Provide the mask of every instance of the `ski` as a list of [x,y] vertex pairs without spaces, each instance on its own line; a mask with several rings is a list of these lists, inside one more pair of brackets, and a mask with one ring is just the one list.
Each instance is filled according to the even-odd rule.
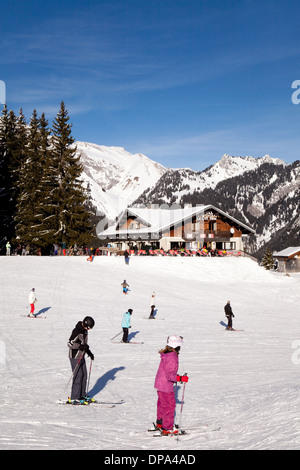
[[107,402],[97,401],[98,400],[94,401],[95,404],[104,405],[115,405],[113,406],[124,404],[125,402],[126,401],[122,400],[118,402]]
[[152,429],[148,429],[148,432],[155,434],[156,437],[175,436],[186,435],[192,433],[196,433],[215,432],[221,430],[220,426],[209,425],[203,424],[205,425],[195,426],[188,426],[183,429],[178,429],[178,433],[163,434],[161,430],[161,429],[156,427],[155,423],[153,423],[154,428]]
[[175,427],[175,432],[172,432],[164,434],[162,429],[156,426],[156,425],[153,421],[153,429],[148,429],[147,433],[148,432],[153,433],[153,437],[164,437],[173,436],[186,435],[187,433],[185,430],[177,428],[176,424]]
[[185,430],[181,429],[179,430],[178,428],[177,432],[171,432],[168,434],[164,434],[162,430],[158,428],[156,429],[148,429],[147,433],[148,432],[152,433],[152,436],[155,437],[172,437],[177,436],[186,435],[189,433]]
[[19,316],[24,317],[26,317],[34,319],[45,319],[48,317],[41,316],[39,315],[33,316],[26,314],[22,314]]
[[104,402],[96,400],[88,400],[82,399],[84,400],[59,400],[58,399],[57,404],[69,405],[74,406],[90,406],[97,405],[109,408],[113,408],[118,405],[125,403],[123,400],[119,402]]
[[225,326],[225,331],[245,331],[242,329],[233,329],[235,328],[228,329],[228,327],[225,322],[221,321],[219,323],[223,326]]
[[178,430],[178,432],[174,433],[173,432],[168,434],[164,434],[160,431],[159,433],[153,433],[153,437],[176,437],[186,435],[189,433],[184,430]]

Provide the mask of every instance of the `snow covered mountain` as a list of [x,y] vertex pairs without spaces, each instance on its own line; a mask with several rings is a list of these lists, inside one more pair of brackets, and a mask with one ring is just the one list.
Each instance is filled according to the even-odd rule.
[[98,213],[103,212],[110,221],[114,220],[119,214],[123,210],[139,197],[144,190],[156,184],[159,179],[168,169],[141,154],[132,154],[120,147],[109,147],[78,141],[75,144],[77,148],[77,153],[80,157],[84,169],[82,178],[89,188],[93,205],[97,208]]
[[164,174],[155,187],[143,193],[136,203],[151,204],[157,203],[180,204],[214,204],[228,213],[250,225],[256,232],[256,237],[252,245],[252,252],[260,256],[268,246],[272,250],[278,250],[286,246],[299,245],[300,221],[300,161],[289,164],[267,155],[261,158],[245,157],[233,157],[225,154],[219,162],[200,173],[183,170],[169,171]]
[[214,189],[220,182],[242,175],[246,172],[251,171],[256,171],[262,164],[269,163],[276,165],[285,165],[285,162],[279,159],[270,157],[268,154],[261,158],[255,158],[250,156],[244,157],[236,157],[225,154],[220,160],[203,171],[194,171],[190,169],[170,169],[166,171],[155,187],[149,188],[141,195],[138,202],[155,203],[160,203],[164,202],[169,204],[180,203],[183,196],[187,196],[196,192],[201,192],[208,188]]
[[109,147],[83,142],[75,142],[84,169],[82,177],[89,189],[93,205],[111,222],[127,207],[134,204],[194,204],[213,204],[253,227],[257,235],[252,252],[259,254],[268,247],[277,250],[294,243],[299,244],[300,222],[300,161],[288,164],[281,160],[267,155],[261,158],[224,155],[220,160],[203,171],[196,171],[187,168],[177,169],[167,168],[141,154],[132,154],[120,147]]

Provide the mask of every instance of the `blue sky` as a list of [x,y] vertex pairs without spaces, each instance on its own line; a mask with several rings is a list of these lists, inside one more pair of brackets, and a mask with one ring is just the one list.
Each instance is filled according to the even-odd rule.
[[109,146],[121,146],[133,153],[142,153],[168,167],[188,167],[201,171],[225,154],[260,157],[268,153],[289,163],[299,159],[300,127],[300,106],[292,103],[292,82],[300,79],[300,49],[299,32],[300,2],[292,0],[276,1],[234,0],[67,0],[55,1],[11,0],[1,3],[0,64],[0,80],[5,81],[7,106],[17,113],[21,107],[29,121],[33,109],[44,113],[51,124],[63,99],[69,111],[75,139]]

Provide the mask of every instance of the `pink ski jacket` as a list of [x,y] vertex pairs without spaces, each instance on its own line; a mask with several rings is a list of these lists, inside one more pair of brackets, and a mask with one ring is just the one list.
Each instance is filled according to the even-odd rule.
[[179,362],[178,358],[178,354],[174,351],[166,353],[160,353],[161,359],[158,370],[156,376],[154,386],[158,391],[169,393],[173,392],[173,384],[177,382],[177,374]]

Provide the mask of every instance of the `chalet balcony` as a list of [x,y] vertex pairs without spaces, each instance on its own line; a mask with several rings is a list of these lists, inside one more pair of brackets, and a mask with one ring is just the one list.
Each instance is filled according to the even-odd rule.
[[233,236],[232,235],[230,231],[221,231],[205,230],[202,232],[184,232],[182,237],[185,241],[204,240],[224,240],[229,239]]

